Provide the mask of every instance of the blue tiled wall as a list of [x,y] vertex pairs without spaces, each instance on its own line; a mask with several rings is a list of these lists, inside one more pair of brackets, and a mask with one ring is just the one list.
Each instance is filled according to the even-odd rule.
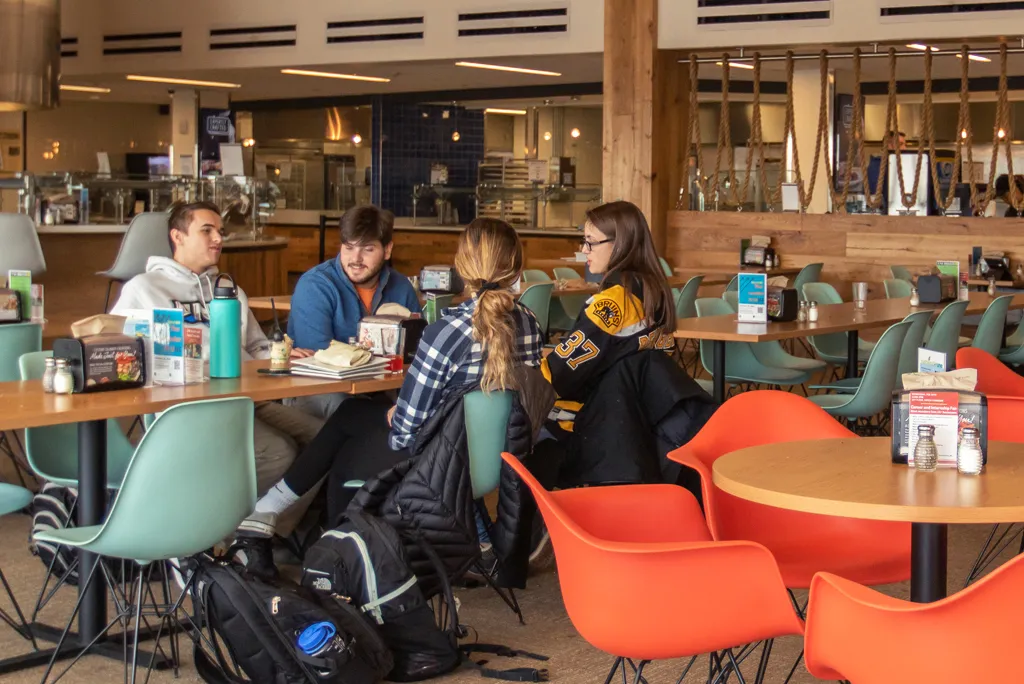
[[[477,168],[484,155],[484,116],[481,110],[467,110],[461,107],[434,105],[392,103],[386,100],[374,109],[375,133],[380,130],[381,159],[380,170],[380,206],[394,212],[396,216],[412,216],[412,193],[414,184],[429,183],[431,163],[447,164],[449,174],[448,185],[452,187],[474,187],[477,181]],[[475,218],[475,208],[471,196],[459,196],[452,202],[458,213],[460,222],[465,223]],[[452,135],[457,129],[461,138],[457,141],[452,141]],[[445,111],[449,111],[449,119],[442,118]],[[418,209],[418,215],[424,215],[424,207]]]

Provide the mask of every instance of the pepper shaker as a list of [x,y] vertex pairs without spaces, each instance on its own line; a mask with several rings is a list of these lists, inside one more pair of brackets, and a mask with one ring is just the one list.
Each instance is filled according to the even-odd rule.
[[936,470],[938,457],[937,447],[934,440],[934,435],[935,429],[933,425],[918,425],[918,440],[914,452],[914,467],[919,470],[928,472]]
[[799,302],[797,316],[797,322],[806,322],[808,314],[808,304],[806,300]]
[[987,289],[988,295],[991,297],[995,297],[997,293],[995,281],[994,279],[990,279]]
[[49,393],[54,393],[54,378],[56,370],[56,360],[52,357],[45,358],[45,369],[42,378],[42,384],[44,392]]

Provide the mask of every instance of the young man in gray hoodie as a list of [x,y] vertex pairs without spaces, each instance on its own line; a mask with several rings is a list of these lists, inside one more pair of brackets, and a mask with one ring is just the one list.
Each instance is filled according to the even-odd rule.
[[[125,282],[111,313],[118,314],[130,309],[175,308],[183,310],[186,320],[209,324],[209,303],[212,299],[213,281],[218,272],[217,266],[222,248],[222,221],[216,206],[205,201],[176,206],[169,215],[169,237],[173,258],[149,257],[145,272]],[[295,408],[271,402],[256,405],[254,438],[258,489],[261,496],[281,478],[299,452],[320,430],[323,420]],[[246,294],[239,287],[238,292],[242,314],[242,360],[270,358],[270,343],[249,309]],[[285,536],[304,513],[312,496],[307,496],[288,512]],[[293,356],[307,356],[313,352],[299,349],[293,351]]]

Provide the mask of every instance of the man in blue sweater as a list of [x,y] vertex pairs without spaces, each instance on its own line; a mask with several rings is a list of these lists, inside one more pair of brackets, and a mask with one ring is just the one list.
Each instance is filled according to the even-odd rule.
[[[359,206],[349,210],[340,218],[341,248],[338,256],[313,268],[302,275],[291,298],[288,333],[297,348],[315,350],[326,349],[332,340],[346,341],[357,336],[359,322],[363,317],[375,313],[383,303],[396,303],[417,314],[422,310],[415,289],[407,278],[388,265],[393,246],[393,213],[373,206]],[[325,417],[334,411],[346,395],[326,395],[300,402],[306,410]]]

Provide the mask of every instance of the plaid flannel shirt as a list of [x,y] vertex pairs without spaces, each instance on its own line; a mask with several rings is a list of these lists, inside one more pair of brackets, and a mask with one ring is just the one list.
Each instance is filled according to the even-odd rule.
[[[483,368],[483,355],[480,343],[473,339],[472,318],[476,305],[475,297],[446,310],[442,318],[425,329],[401,389],[393,419],[389,440],[391,449],[398,450],[411,445],[420,426],[424,424],[451,391],[478,382]],[[518,303],[512,313],[517,331],[516,344],[519,358],[527,366],[537,367],[540,363],[543,338],[536,318],[530,310]]]

